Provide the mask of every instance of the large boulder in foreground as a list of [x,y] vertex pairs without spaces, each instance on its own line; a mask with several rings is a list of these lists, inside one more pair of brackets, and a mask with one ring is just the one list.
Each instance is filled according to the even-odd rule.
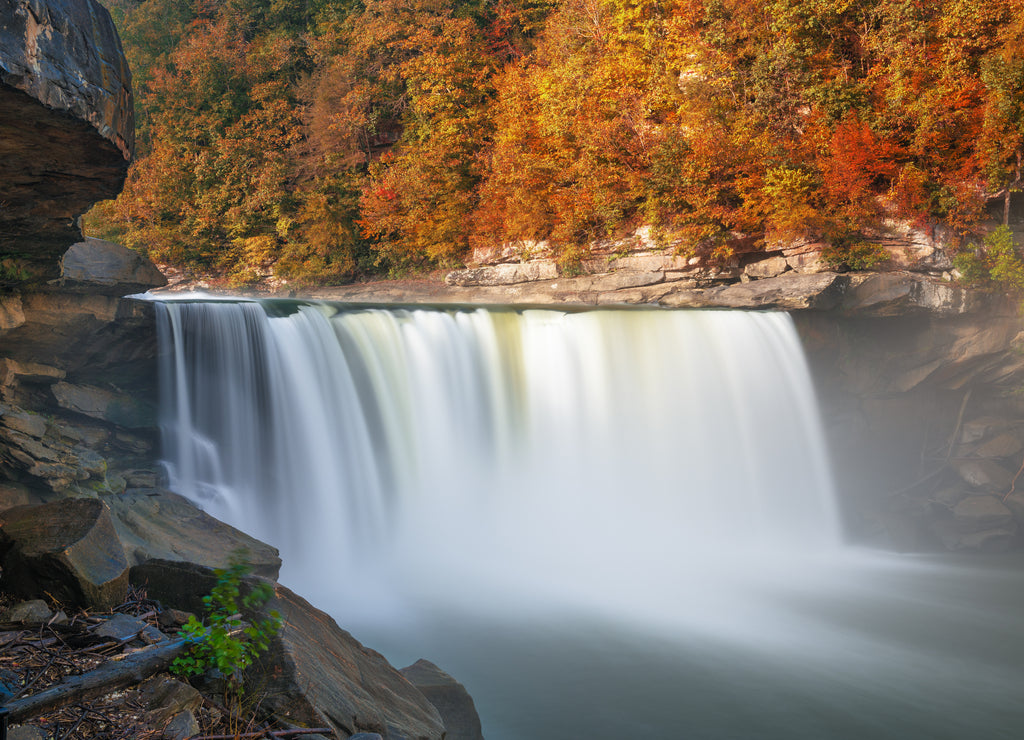
[[277,585],[268,609],[276,609],[283,618],[283,626],[260,666],[260,690],[266,692],[261,706],[300,726],[332,727],[341,738],[361,732],[377,733],[387,740],[442,740],[446,732],[438,712],[428,700],[378,653],[364,647],[330,617],[283,586]]
[[[186,575],[191,564],[211,569],[229,567],[235,554],[241,552],[246,563],[251,566],[254,575],[276,580],[282,562],[277,549],[207,514],[181,495],[162,489],[130,489],[122,494],[107,497],[113,521],[131,566],[147,566],[138,572],[155,581],[173,583]],[[150,595],[174,604],[176,598]],[[209,592],[209,587],[198,591],[199,596]]]
[[108,611],[125,600],[128,583],[128,567],[123,548],[112,523],[106,506],[98,499],[74,498],[33,506],[18,506],[0,513],[0,561],[2,565],[4,589],[27,598],[49,595],[64,604]]
[[97,201],[114,197],[120,192],[134,149],[134,119],[130,71],[109,13],[96,0],[7,0],[0,4],[0,204],[0,287],[57,276],[60,256],[72,244],[82,239],[76,219]]

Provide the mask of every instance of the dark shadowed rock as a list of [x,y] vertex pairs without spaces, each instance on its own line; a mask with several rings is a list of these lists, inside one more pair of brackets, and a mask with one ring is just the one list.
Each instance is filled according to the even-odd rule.
[[275,598],[266,607],[280,612],[284,621],[282,629],[273,642],[270,653],[261,661],[260,680],[268,681],[259,688],[266,692],[262,705],[289,721],[302,726],[332,727],[344,738],[359,732],[378,733],[386,740],[440,740],[445,736],[442,720],[431,703],[379,654],[364,647],[336,624],[332,618],[286,588],[277,585]]
[[168,281],[149,259],[139,253],[112,242],[87,237],[84,241],[72,245],[64,255],[61,262],[61,284],[67,288],[78,288],[101,294],[121,296],[141,292],[166,285]]
[[0,613],[0,621],[33,624],[40,624],[45,623],[53,617],[53,613],[43,599],[35,599],[16,604],[12,607]]
[[445,740],[483,740],[482,726],[472,698],[463,685],[436,665],[424,659],[420,659],[416,663],[400,670],[403,676],[421,692],[439,712],[446,730]]
[[160,602],[163,606],[200,615],[207,610],[201,598],[211,592],[217,582],[217,578],[212,568],[188,562],[154,559],[131,567],[129,574],[130,583],[137,588],[145,590],[148,598]]
[[124,600],[128,584],[128,568],[122,547],[104,504],[96,499],[65,499],[42,505],[15,507],[0,514],[0,558],[2,562],[4,587],[11,592],[28,597],[50,595],[66,604],[109,610]]
[[134,147],[134,127],[130,72],[108,12],[95,0],[9,0],[0,5],[0,204],[0,286],[57,276],[59,258],[68,246],[82,238],[75,219],[97,201],[113,197],[120,191]]

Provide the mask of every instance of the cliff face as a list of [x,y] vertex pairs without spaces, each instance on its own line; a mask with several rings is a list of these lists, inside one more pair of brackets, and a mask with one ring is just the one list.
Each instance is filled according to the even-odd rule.
[[131,75],[112,21],[106,10],[92,0],[8,0],[0,5],[0,288],[56,277],[60,258],[70,245],[82,239],[76,219],[97,201],[114,197],[120,191],[134,150],[134,122]]

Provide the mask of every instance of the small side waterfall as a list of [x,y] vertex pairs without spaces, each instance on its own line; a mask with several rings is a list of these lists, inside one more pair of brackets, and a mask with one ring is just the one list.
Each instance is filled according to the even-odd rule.
[[157,304],[164,358],[162,379],[165,455],[173,487],[215,515],[282,548],[285,582],[336,582],[343,602],[367,598],[369,585],[404,598],[411,592],[446,593],[478,602],[510,599],[536,606],[554,600],[600,609],[627,602],[631,608],[663,609],[675,597],[694,605],[694,589],[705,589],[700,601],[713,610],[726,582],[742,589],[778,564],[807,563],[838,545],[838,529],[816,404],[797,335],[787,314],[738,312],[370,309],[304,302],[171,302]]

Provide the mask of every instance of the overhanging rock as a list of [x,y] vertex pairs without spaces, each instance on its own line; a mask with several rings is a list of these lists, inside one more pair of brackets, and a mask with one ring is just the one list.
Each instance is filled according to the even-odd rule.
[[0,4],[0,287],[57,276],[61,254],[82,237],[76,219],[96,202],[119,194],[134,150],[134,122],[130,72],[112,21],[106,10],[93,0],[7,0]]

